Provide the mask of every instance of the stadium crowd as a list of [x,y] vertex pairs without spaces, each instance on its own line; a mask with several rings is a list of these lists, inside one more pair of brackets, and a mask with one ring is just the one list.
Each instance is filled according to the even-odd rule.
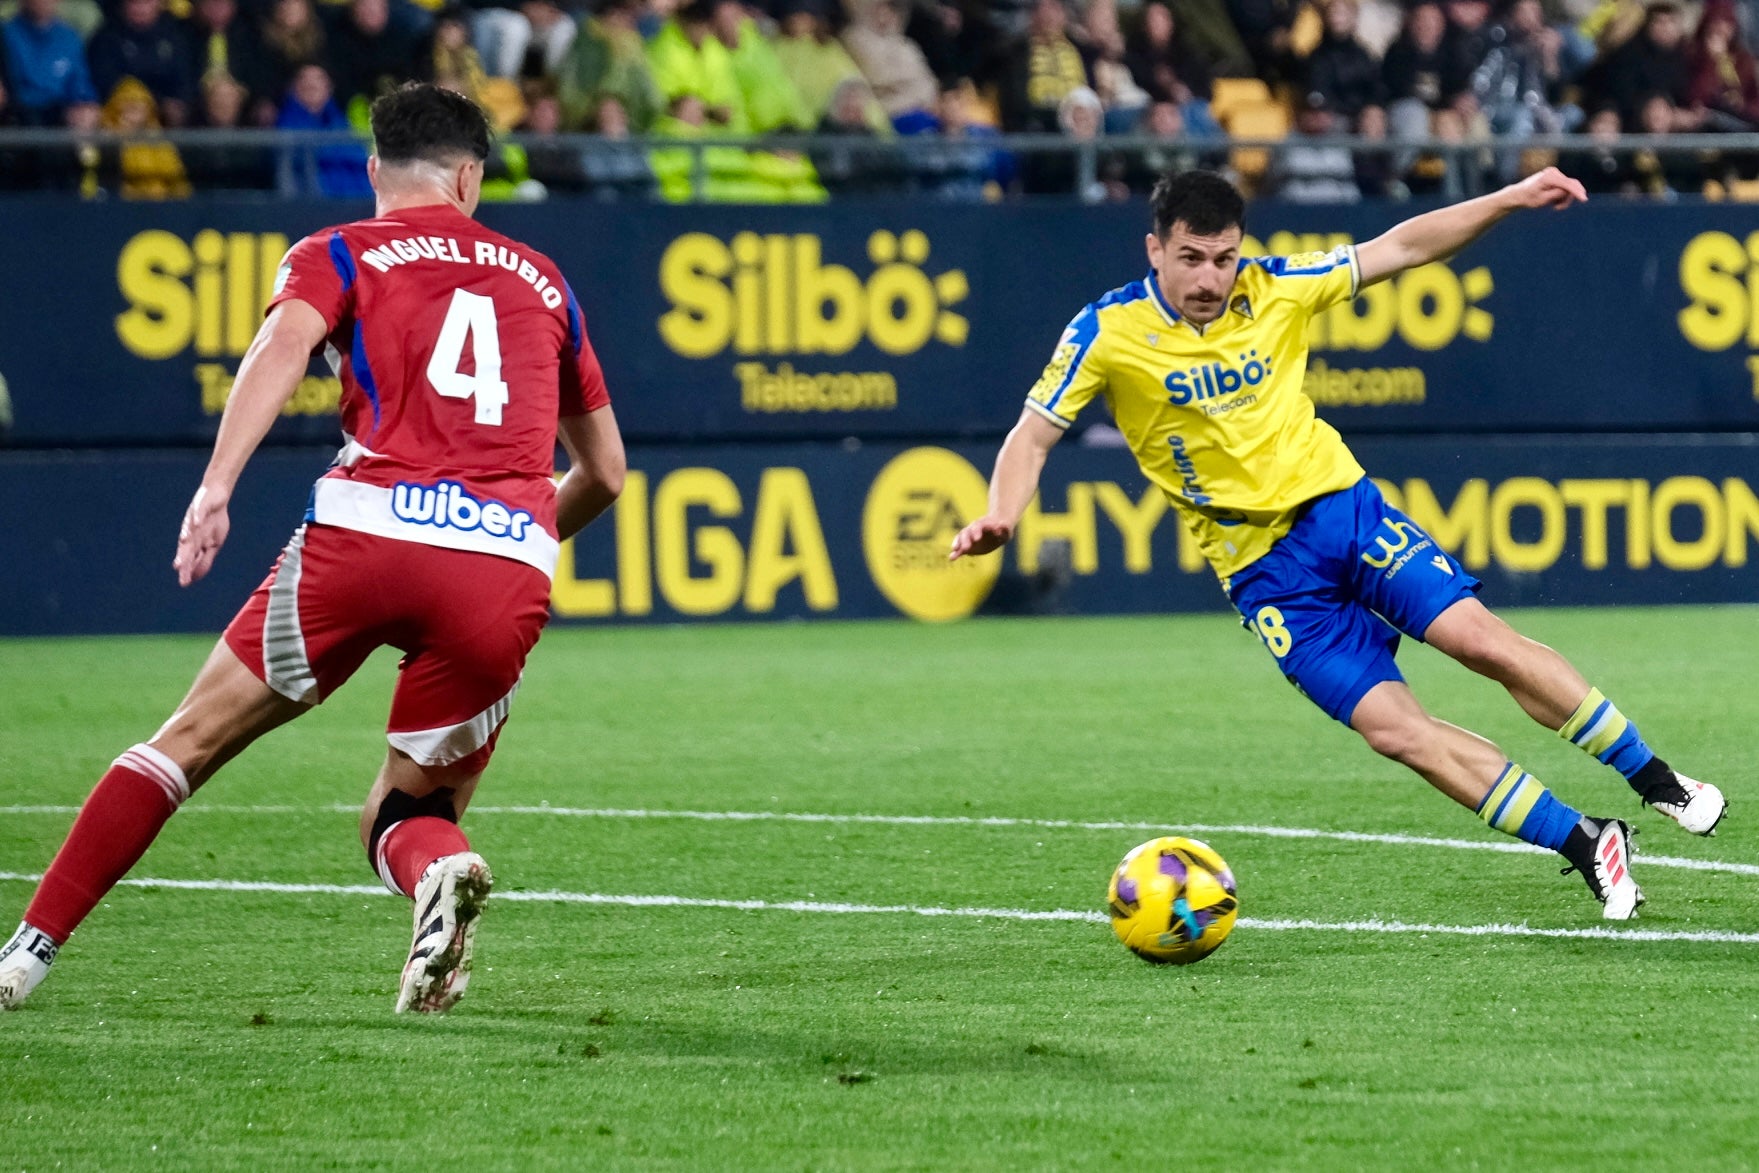
[[[528,136],[497,149],[487,194],[505,199],[568,190],[598,195],[778,202],[904,190],[960,201],[1070,191],[1092,202],[1142,194],[1169,164],[1225,163],[1260,193],[1313,202],[1432,192],[1457,195],[1458,171],[1444,154],[1396,144],[1413,138],[1485,146],[1472,156],[1505,177],[1541,161],[1518,145],[1535,134],[1580,133],[1583,145],[1557,160],[1597,193],[1688,194],[1752,179],[1759,162],[1738,152],[1692,155],[1614,150],[1619,134],[1759,130],[1759,75],[1750,45],[1759,30],[1759,0],[1285,0],[147,0],[144,0],[10,0],[0,5],[0,123],[115,132],[119,139],[68,138],[66,147],[0,150],[0,187],[66,187],[152,199],[232,187],[331,196],[367,195],[360,141],[286,151],[182,135],[174,146],[161,128],[363,130],[370,99],[407,79],[431,80],[477,99],[499,129]],[[1002,132],[1042,132],[1093,144],[1084,164],[1077,153],[1002,150]],[[768,138],[763,148],[667,146],[734,135]],[[1291,139],[1275,154],[1231,147],[1230,140]],[[1353,151],[1323,140],[1340,134],[1388,146]],[[585,132],[601,140],[587,149],[557,132]],[[786,136],[812,134],[810,149],[791,148]],[[1128,134],[1134,145],[1107,148],[1106,139]]]

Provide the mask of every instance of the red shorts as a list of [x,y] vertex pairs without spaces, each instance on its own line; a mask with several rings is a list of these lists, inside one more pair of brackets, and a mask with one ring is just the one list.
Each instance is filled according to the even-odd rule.
[[486,766],[518,686],[525,659],[548,619],[550,583],[541,570],[490,554],[452,550],[312,523],[296,532],[271,572],[223,634],[233,652],[275,691],[296,701],[318,704],[342,685],[377,647],[388,645],[404,651],[387,727],[389,743],[423,765]]

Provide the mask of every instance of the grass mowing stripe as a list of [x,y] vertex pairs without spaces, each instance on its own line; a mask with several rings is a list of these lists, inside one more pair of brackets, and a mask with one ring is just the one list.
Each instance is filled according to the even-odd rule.
[[[1160,832],[1251,835],[1264,837],[1428,847],[1521,854],[1552,854],[1541,848],[1510,839],[1485,841],[1415,835],[1330,830],[1257,824],[1180,824],[1122,821],[1086,821],[987,816],[926,816],[744,811],[714,811],[534,806],[472,806],[469,813],[476,816],[523,815],[634,820],[671,819],[716,822],[785,822],[857,825],[1012,827],[1059,830]],[[1641,853],[1634,856],[1644,866],[1759,876],[1759,865]],[[199,804],[184,807],[186,811],[227,814],[358,813],[358,807],[345,804],[305,806]],[[77,814],[76,806],[0,806],[0,814]]]
[[[556,903],[633,907],[671,907],[829,914],[906,914],[930,917],[1107,923],[1108,917],[1101,912],[1065,909],[1025,909],[904,905],[875,905],[839,902],[748,900],[685,897],[665,894],[620,894],[530,890],[496,893],[495,901],[527,903]],[[1238,926],[1258,930],[1470,936],[1509,936],[1538,938],[1746,944],[1759,945],[1759,934],[1715,930],[1618,930],[1603,928],[1537,928],[1521,924],[1452,925],[1379,920],[1329,922],[1310,919],[1266,919],[1240,917]],[[145,878],[122,880],[123,886],[194,891],[391,896],[382,886]],[[0,881],[37,882],[41,875],[0,872]]]

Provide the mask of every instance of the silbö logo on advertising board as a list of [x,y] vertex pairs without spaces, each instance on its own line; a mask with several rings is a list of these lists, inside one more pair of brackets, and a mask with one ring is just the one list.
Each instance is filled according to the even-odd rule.
[[818,235],[738,233],[727,241],[706,233],[688,233],[673,240],[659,259],[658,276],[661,292],[669,307],[656,323],[660,339],[671,352],[688,359],[713,359],[730,353],[736,358],[728,370],[742,413],[760,415],[885,412],[898,409],[900,390],[894,369],[853,370],[825,361],[848,354],[864,343],[884,356],[902,358],[936,347],[963,348],[971,327],[961,308],[971,291],[963,269],[933,270],[929,235],[914,229],[903,232],[873,231],[865,243],[870,272],[825,259],[826,241]]

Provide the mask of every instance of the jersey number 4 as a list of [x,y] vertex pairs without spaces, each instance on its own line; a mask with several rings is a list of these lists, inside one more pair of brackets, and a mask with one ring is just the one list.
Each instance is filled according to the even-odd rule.
[[[508,402],[508,388],[501,378],[502,360],[496,313],[492,298],[459,289],[454,292],[426,371],[428,380],[441,396],[475,400],[475,423],[493,426],[501,426],[503,406]],[[461,370],[467,335],[472,349],[474,374],[466,374]]]

